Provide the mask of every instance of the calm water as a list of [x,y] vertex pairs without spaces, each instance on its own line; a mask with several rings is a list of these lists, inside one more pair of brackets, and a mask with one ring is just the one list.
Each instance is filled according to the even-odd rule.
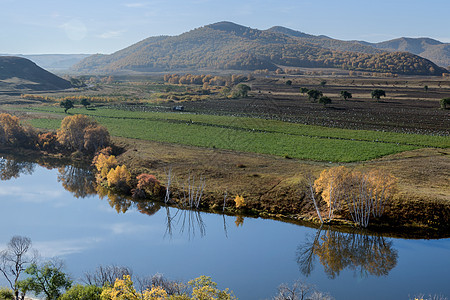
[[[32,238],[33,246],[45,257],[58,256],[66,262],[67,270],[74,278],[81,278],[84,272],[93,270],[100,264],[106,265],[113,264],[131,267],[136,275],[149,275],[160,273],[173,280],[187,281],[201,275],[211,276],[222,288],[229,287],[239,299],[269,299],[275,294],[280,283],[291,283],[298,279],[315,286],[321,291],[329,293],[337,299],[406,299],[420,293],[450,295],[450,239],[436,240],[404,240],[320,230],[269,220],[233,217],[187,211],[180,211],[143,203],[136,205],[124,199],[101,199],[96,195],[90,195],[89,179],[86,172],[68,167],[60,169],[47,169],[37,165],[1,160],[0,201],[1,205],[0,232],[0,248],[4,249],[13,235],[23,235]],[[168,213],[173,221],[168,224]],[[2,278],[0,284],[6,285]]]

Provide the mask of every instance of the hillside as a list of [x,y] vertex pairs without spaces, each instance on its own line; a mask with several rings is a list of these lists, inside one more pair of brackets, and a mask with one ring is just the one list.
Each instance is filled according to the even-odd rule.
[[[447,71],[420,57],[406,52],[396,52],[388,53],[375,50],[371,53],[366,53],[333,50],[318,45],[310,40],[303,41],[296,37],[274,30],[258,30],[228,22],[220,22],[189,31],[177,36],[171,36],[151,37],[110,55],[95,55],[85,59],[73,67],[74,71],[82,73],[109,73],[133,71],[139,71],[143,72],[208,69],[223,70],[227,69],[238,70],[275,69],[279,66],[327,68],[339,68],[353,70],[425,75],[440,75]],[[356,47],[367,47],[355,43],[351,44]],[[334,41],[326,37],[319,37],[324,40]]]
[[388,41],[372,44],[376,48],[389,51],[406,51],[420,56],[426,58],[443,67],[447,67],[450,66],[450,43],[443,43],[439,41],[433,39],[427,38],[407,38],[404,37]]
[[41,68],[31,61],[25,58],[9,56],[0,56],[0,91],[23,90],[58,90],[70,88],[71,84],[67,81]]

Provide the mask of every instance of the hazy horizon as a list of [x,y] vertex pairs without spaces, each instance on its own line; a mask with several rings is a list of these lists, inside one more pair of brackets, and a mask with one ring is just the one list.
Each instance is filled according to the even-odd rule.
[[418,0],[407,1],[403,0],[393,1],[381,0],[374,3],[364,3],[354,0],[333,1],[329,0],[317,1],[268,0],[262,1],[253,0],[244,2],[235,0],[218,2],[210,0],[172,1],[168,3],[162,0],[144,1],[91,1],[81,0],[74,2],[44,0],[40,1],[20,0],[0,0],[2,7],[0,13],[1,37],[0,54],[91,54],[98,53],[109,54],[129,46],[151,36],[168,35],[172,36],[216,22],[227,21],[262,30],[275,26],[281,26],[315,35],[323,35],[342,40],[362,40],[370,42],[379,42],[402,37],[428,37],[444,42],[450,42],[447,20],[450,3],[446,0],[430,0],[426,4]]

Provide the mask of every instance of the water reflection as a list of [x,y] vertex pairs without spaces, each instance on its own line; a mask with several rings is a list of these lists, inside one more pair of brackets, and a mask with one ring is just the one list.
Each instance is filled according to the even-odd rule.
[[370,275],[379,276],[386,276],[397,264],[398,253],[396,249],[392,248],[392,241],[388,240],[381,236],[375,235],[371,235],[359,232],[351,233],[345,233],[336,231],[329,229],[324,230],[318,229],[315,235],[308,235],[305,243],[299,245],[297,249],[297,262],[301,272],[306,276],[309,276],[313,270],[316,257],[318,257],[320,262],[324,267],[325,271],[329,278],[334,278],[338,276],[342,270],[346,269],[353,270],[354,274],[360,277],[366,277]]
[[9,180],[13,178],[17,178],[21,175],[29,175],[33,173],[35,168],[35,164],[31,162],[19,161],[6,159],[2,157],[0,157],[0,180]]
[[96,193],[94,182],[94,177],[93,173],[89,170],[85,168],[80,168],[69,165],[67,166],[58,168],[59,173],[57,177],[58,181],[62,183],[62,185],[66,190],[70,192],[77,198],[84,198],[90,195],[95,195]]

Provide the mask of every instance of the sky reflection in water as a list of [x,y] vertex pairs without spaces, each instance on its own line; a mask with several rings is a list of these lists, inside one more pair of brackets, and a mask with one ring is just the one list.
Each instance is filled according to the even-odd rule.
[[[172,279],[186,281],[203,274],[211,276],[222,288],[230,287],[240,299],[267,299],[274,295],[279,284],[292,282],[298,279],[314,284],[319,290],[331,293],[337,299],[367,299],[405,299],[418,293],[450,295],[450,288],[447,281],[450,276],[450,239],[432,241],[393,239],[336,232],[324,229],[320,231],[304,227],[268,220],[233,217],[186,211],[146,204],[135,204],[125,199],[110,200],[89,194],[92,190],[82,178],[89,178],[85,171],[73,169],[69,167],[49,170],[38,166],[9,164],[6,168],[4,160],[0,166],[2,179],[12,179],[0,181],[1,224],[0,245],[2,249],[13,235],[25,235],[32,239],[34,247],[47,257],[58,256],[65,260],[68,270],[74,278],[80,278],[85,271],[92,271],[100,264],[112,264],[128,266],[138,275],[150,275],[160,272]],[[63,186],[75,192],[66,191]]]

